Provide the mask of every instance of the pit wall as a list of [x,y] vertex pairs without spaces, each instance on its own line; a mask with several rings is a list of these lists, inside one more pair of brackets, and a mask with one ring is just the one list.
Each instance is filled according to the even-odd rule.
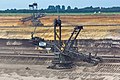
[[[79,53],[80,52],[82,52],[85,53],[83,52],[95,54],[97,53],[99,55],[120,55],[120,40],[104,39],[99,40],[87,39],[78,39],[80,40],[76,40],[75,44],[72,46],[78,46]],[[22,40],[18,39],[0,39],[0,45],[1,43],[0,48],[0,53],[16,53],[25,54],[23,53],[28,54],[26,53],[30,54],[31,52],[31,54],[35,53],[33,54],[37,53],[41,53],[40,51],[42,50],[44,54],[46,51],[47,50],[42,49],[40,50],[36,48],[37,47],[33,45],[29,42],[31,41],[27,39],[20,39]],[[65,43],[66,41],[67,40],[63,41]],[[51,42],[53,42],[52,40]]]

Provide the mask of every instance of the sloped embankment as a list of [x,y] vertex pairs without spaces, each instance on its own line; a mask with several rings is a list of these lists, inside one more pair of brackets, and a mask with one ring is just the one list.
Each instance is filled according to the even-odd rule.
[[[72,32],[74,27],[70,25],[87,25],[85,26],[84,26],[84,30],[82,30],[78,38],[79,39],[120,39],[120,35],[119,37],[120,31],[120,24],[119,26],[120,20],[120,16],[118,15],[87,15],[69,16],[65,15],[67,16],[61,16],[62,24],[62,39],[64,40],[68,39]],[[24,23],[20,22],[21,17],[22,18],[27,16],[0,16],[0,38],[13,39],[29,39],[31,36],[31,32],[35,31],[34,30],[34,27],[30,26],[31,24],[31,22],[29,21]],[[47,27],[38,27],[35,35],[39,37],[45,38],[47,40],[53,40],[53,20],[58,17],[56,16],[46,16],[41,19],[41,22]],[[93,25],[94,26],[89,26],[89,25]],[[67,25],[69,26],[64,26]],[[110,25],[112,26],[109,26]]]

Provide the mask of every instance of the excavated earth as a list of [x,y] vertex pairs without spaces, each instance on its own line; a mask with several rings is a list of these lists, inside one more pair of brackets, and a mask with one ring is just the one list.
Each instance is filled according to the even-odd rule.
[[[18,19],[20,19],[27,16],[0,16],[0,80],[119,80],[120,78],[120,65],[119,61],[115,62],[107,62],[101,63],[95,66],[92,65],[87,63],[81,62],[77,66],[72,69],[66,70],[53,70],[45,68],[50,65],[50,61],[54,58],[50,57],[50,58],[45,56],[41,57],[40,55],[54,55],[50,52],[32,45],[29,40],[31,37],[31,32],[33,32],[34,28],[31,23],[30,21],[24,23],[24,24]],[[94,56],[96,53],[100,56],[115,56],[119,57],[120,55],[120,23],[120,15],[80,15],[78,16],[61,16],[62,24],[62,40],[67,40],[71,34],[74,28],[74,27],[70,25],[84,25],[84,29],[81,32],[76,42],[79,51],[85,53],[92,53]],[[53,40],[53,20],[58,17],[56,16],[47,16],[43,18],[42,17],[41,22],[44,23],[44,27],[38,27],[36,31],[35,36],[38,36],[43,38],[46,40]]]

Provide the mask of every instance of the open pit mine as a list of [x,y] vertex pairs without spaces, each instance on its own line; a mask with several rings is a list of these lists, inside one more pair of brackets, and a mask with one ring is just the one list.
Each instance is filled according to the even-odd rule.
[[106,15],[102,14],[96,15],[63,15],[59,16],[51,15],[50,16],[42,14],[35,14],[33,15],[28,15],[6,16],[0,16],[0,79],[2,80],[6,80],[7,78],[13,80],[44,80],[42,79],[51,80],[119,80],[120,78],[120,16],[119,14],[115,15]]

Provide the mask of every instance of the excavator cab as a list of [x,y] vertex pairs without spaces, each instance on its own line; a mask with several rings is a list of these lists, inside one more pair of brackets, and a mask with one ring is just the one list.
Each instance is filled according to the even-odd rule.
[[34,34],[32,31],[31,36],[31,40],[30,41],[33,45],[38,46],[42,48],[46,48],[47,44],[44,39],[43,39],[39,37],[35,37],[33,36]]
[[47,44],[44,39],[37,37],[33,37],[31,40],[32,44],[36,46],[38,46],[42,48],[46,48]]

